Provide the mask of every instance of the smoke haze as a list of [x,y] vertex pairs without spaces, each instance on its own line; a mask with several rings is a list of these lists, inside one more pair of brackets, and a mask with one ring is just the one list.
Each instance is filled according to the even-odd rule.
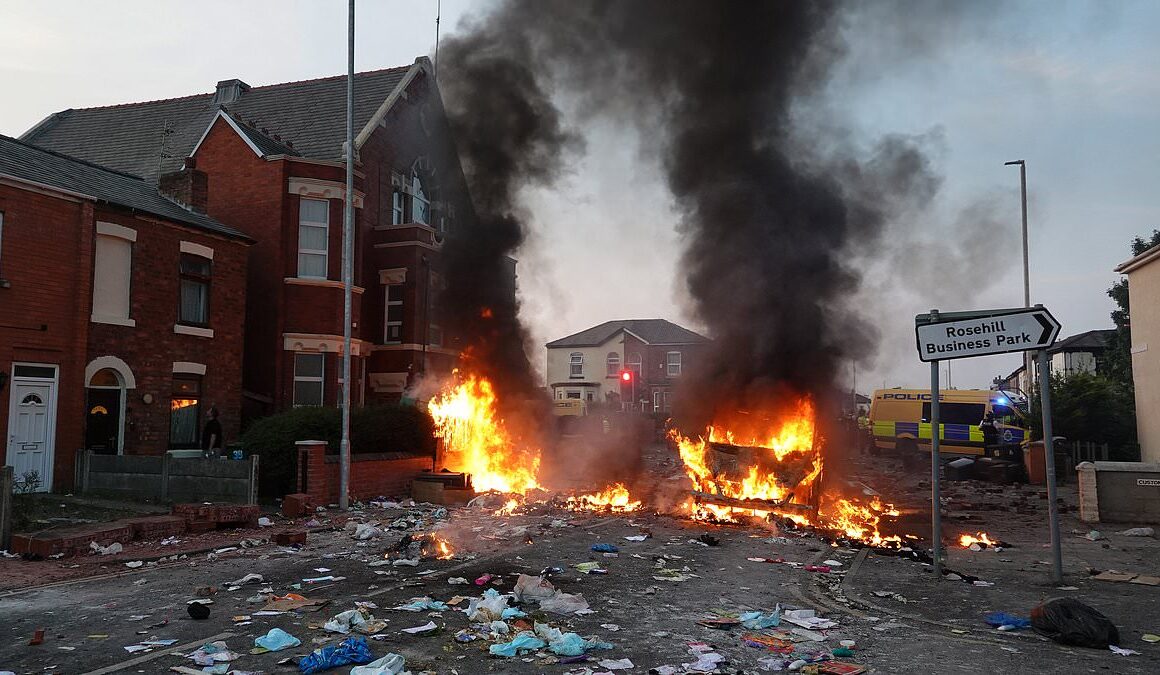
[[[930,153],[942,146],[937,130],[925,136],[888,135],[867,149],[848,142],[841,115],[825,109],[824,124],[804,123],[846,52],[851,26],[884,42],[880,58],[887,63],[928,53],[959,25],[974,25],[978,14],[959,9],[949,13],[877,8],[837,3],[712,3],[693,1],[576,2],[509,0],[472,23],[441,54],[442,84],[483,226],[463,246],[459,283],[448,282],[463,311],[476,310],[489,290],[476,270],[496,268],[496,259],[513,254],[528,230],[517,203],[520,189],[556,181],[578,143],[565,124],[559,101],[571,102],[577,125],[610,118],[639,132],[644,158],[657,162],[675,202],[682,253],[680,268],[692,316],[707,328],[714,345],[707,360],[685,377],[676,415],[698,425],[718,411],[737,410],[807,393],[824,402],[849,361],[872,361],[880,337],[856,306],[866,261],[897,252],[880,245],[885,228],[899,222],[903,231],[931,206],[943,182]],[[526,338],[514,312],[505,315],[496,336]],[[926,22],[944,22],[937,36],[921,30]],[[962,254],[972,259],[988,249],[968,246]],[[497,345],[507,365],[520,359]],[[861,30],[859,21],[881,22]]]

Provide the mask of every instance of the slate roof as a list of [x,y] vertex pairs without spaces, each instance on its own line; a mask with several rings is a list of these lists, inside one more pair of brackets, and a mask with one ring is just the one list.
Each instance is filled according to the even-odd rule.
[[666,320],[660,319],[634,319],[610,321],[560,339],[547,343],[546,347],[578,347],[599,346],[622,330],[627,330],[647,343],[663,345],[674,344],[696,344],[708,342],[708,338]]
[[1115,334],[1115,329],[1101,329],[1089,331],[1071,336],[1059,341],[1048,349],[1048,353],[1069,352],[1100,351],[1107,348]]
[[249,241],[246,235],[205,215],[194,212],[161,195],[155,185],[135,176],[37,147],[7,136],[0,135],[0,176],[9,176],[50,186],[96,198],[99,201],[130,208],[173,221],[186,224],[200,229]]
[[[214,103],[214,92],[178,98],[84,109],[68,109],[49,116],[20,137],[23,141],[156,181],[163,140],[166,157],[162,161],[160,173],[181,169],[182,161],[194,147],[221,106]],[[278,147],[254,142],[274,154],[286,154],[286,143],[292,143],[295,153],[308,158],[341,161],[345,136],[346,76],[338,76],[248,88],[237,99],[224,105],[231,116],[267,133],[254,132]],[[410,69],[411,65],[355,74],[354,120],[356,133],[361,130]],[[281,136],[281,143],[274,140],[273,135]]]

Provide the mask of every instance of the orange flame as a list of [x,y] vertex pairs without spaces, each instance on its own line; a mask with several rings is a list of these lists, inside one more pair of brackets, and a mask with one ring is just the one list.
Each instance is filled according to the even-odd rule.
[[567,508],[578,510],[603,511],[607,512],[620,513],[635,511],[641,508],[643,502],[631,500],[629,491],[622,483],[617,483],[601,492],[581,495],[577,497],[568,497],[567,502]]
[[[677,444],[686,471],[696,491],[743,500],[753,499],[777,501],[786,499],[795,490],[792,501],[796,501],[821,473],[822,463],[815,447],[815,435],[814,408],[809,399],[802,398],[788,417],[776,429],[760,435],[752,434],[744,437],[718,424],[709,427],[705,436],[694,439],[683,436],[674,429],[669,435]],[[775,472],[756,465],[751,466],[743,477],[731,478],[717,467],[711,443],[721,443],[769,449],[769,459],[780,461],[795,455],[809,461],[810,471],[793,485],[786,485]],[[698,504],[694,510],[694,516],[730,520],[734,514],[765,517],[772,511],[761,509],[746,509],[710,504]],[[804,524],[809,520],[797,513],[780,514]]]
[[470,474],[475,491],[482,492],[492,490],[505,493],[522,493],[540,487],[537,478],[541,452],[536,448],[518,447],[496,410],[496,396],[491,383],[487,379],[469,376],[466,380],[434,397],[428,404],[428,410],[435,423],[436,437],[442,440],[445,454],[445,469]]
[[516,509],[521,505],[518,499],[509,499],[504,505],[504,506],[494,512],[494,515],[499,516],[509,516],[513,514]]
[[[669,435],[677,444],[686,471],[695,491],[740,500],[763,500],[788,504],[806,504],[823,467],[817,436],[814,406],[808,398],[802,398],[774,428],[763,433],[741,433],[728,428],[732,426],[752,426],[753,420],[742,418],[711,426],[704,437],[690,439],[673,430]],[[776,506],[748,508],[710,503],[692,503],[688,508],[694,518],[733,521],[738,516],[766,517],[776,515],[802,525],[810,525],[858,540],[872,546],[901,546],[901,537],[883,536],[877,529],[882,516],[899,516],[898,511],[875,497],[868,505],[841,498],[828,500],[820,505],[818,512]],[[731,477],[719,465],[719,458],[712,443],[767,449],[768,455],[754,457],[755,462]],[[777,469],[768,465],[782,462]]]
[[987,533],[983,532],[979,532],[975,535],[963,534],[959,539],[959,544],[964,548],[968,548],[973,544],[979,544],[992,547],[1000,546],[999,542],[991,539]]
[[819,514],[820,523],[824,528],[841,532],[848,538],[861,541],[868,545],[877,547],[886,546],[901,546],[902,537],[894,536],[883,537],[878,530],[878,525],[882,516],[896,516],[900,513],[890,505],[883,505],[878,497],[874,497],[869,504],[865,506],[840,498],[828,503]]

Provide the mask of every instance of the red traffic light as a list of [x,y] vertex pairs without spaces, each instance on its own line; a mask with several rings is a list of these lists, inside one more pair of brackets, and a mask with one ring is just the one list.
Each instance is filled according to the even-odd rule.
[[621,380],[624,382],[632,382],[632,371],[625,370],[621,372]]

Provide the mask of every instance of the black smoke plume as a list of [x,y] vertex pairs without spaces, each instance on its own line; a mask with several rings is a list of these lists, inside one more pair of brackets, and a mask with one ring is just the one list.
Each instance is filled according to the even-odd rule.
[[[519,243],[522,230],[511,203],[520,186],[550,181],[560,169],[562,153],[571,145],[551,93],[562,93],[585,116],[607,116],[637,128],[646,154],[659,160],[678,209],[684,248],[681,268],[695,315],[707,327],[714,342],[708,358],[685,379],[678,414],[700,424],[716,413],[756,407],[808,393],[823,402],[849,360],[868,358],[875,349],[877,333],[849,302],[861,282],[850,255],[860,246],[875,241],[893,214],[927,202],[940,183],[917,140],[889,137],[865,157],[836,154],[829,139],[796,137],[794,124],[803,103],[819,93],[844,54],[849,5],[833,2],[706,2],[702,0],[507,0],[465,30],[440,66],[447,98],[456,102],[454,119],[483,221],[496,223],[488,241],[468,260],[489,266]],[[884,19],[905,22],[904,12]]]

